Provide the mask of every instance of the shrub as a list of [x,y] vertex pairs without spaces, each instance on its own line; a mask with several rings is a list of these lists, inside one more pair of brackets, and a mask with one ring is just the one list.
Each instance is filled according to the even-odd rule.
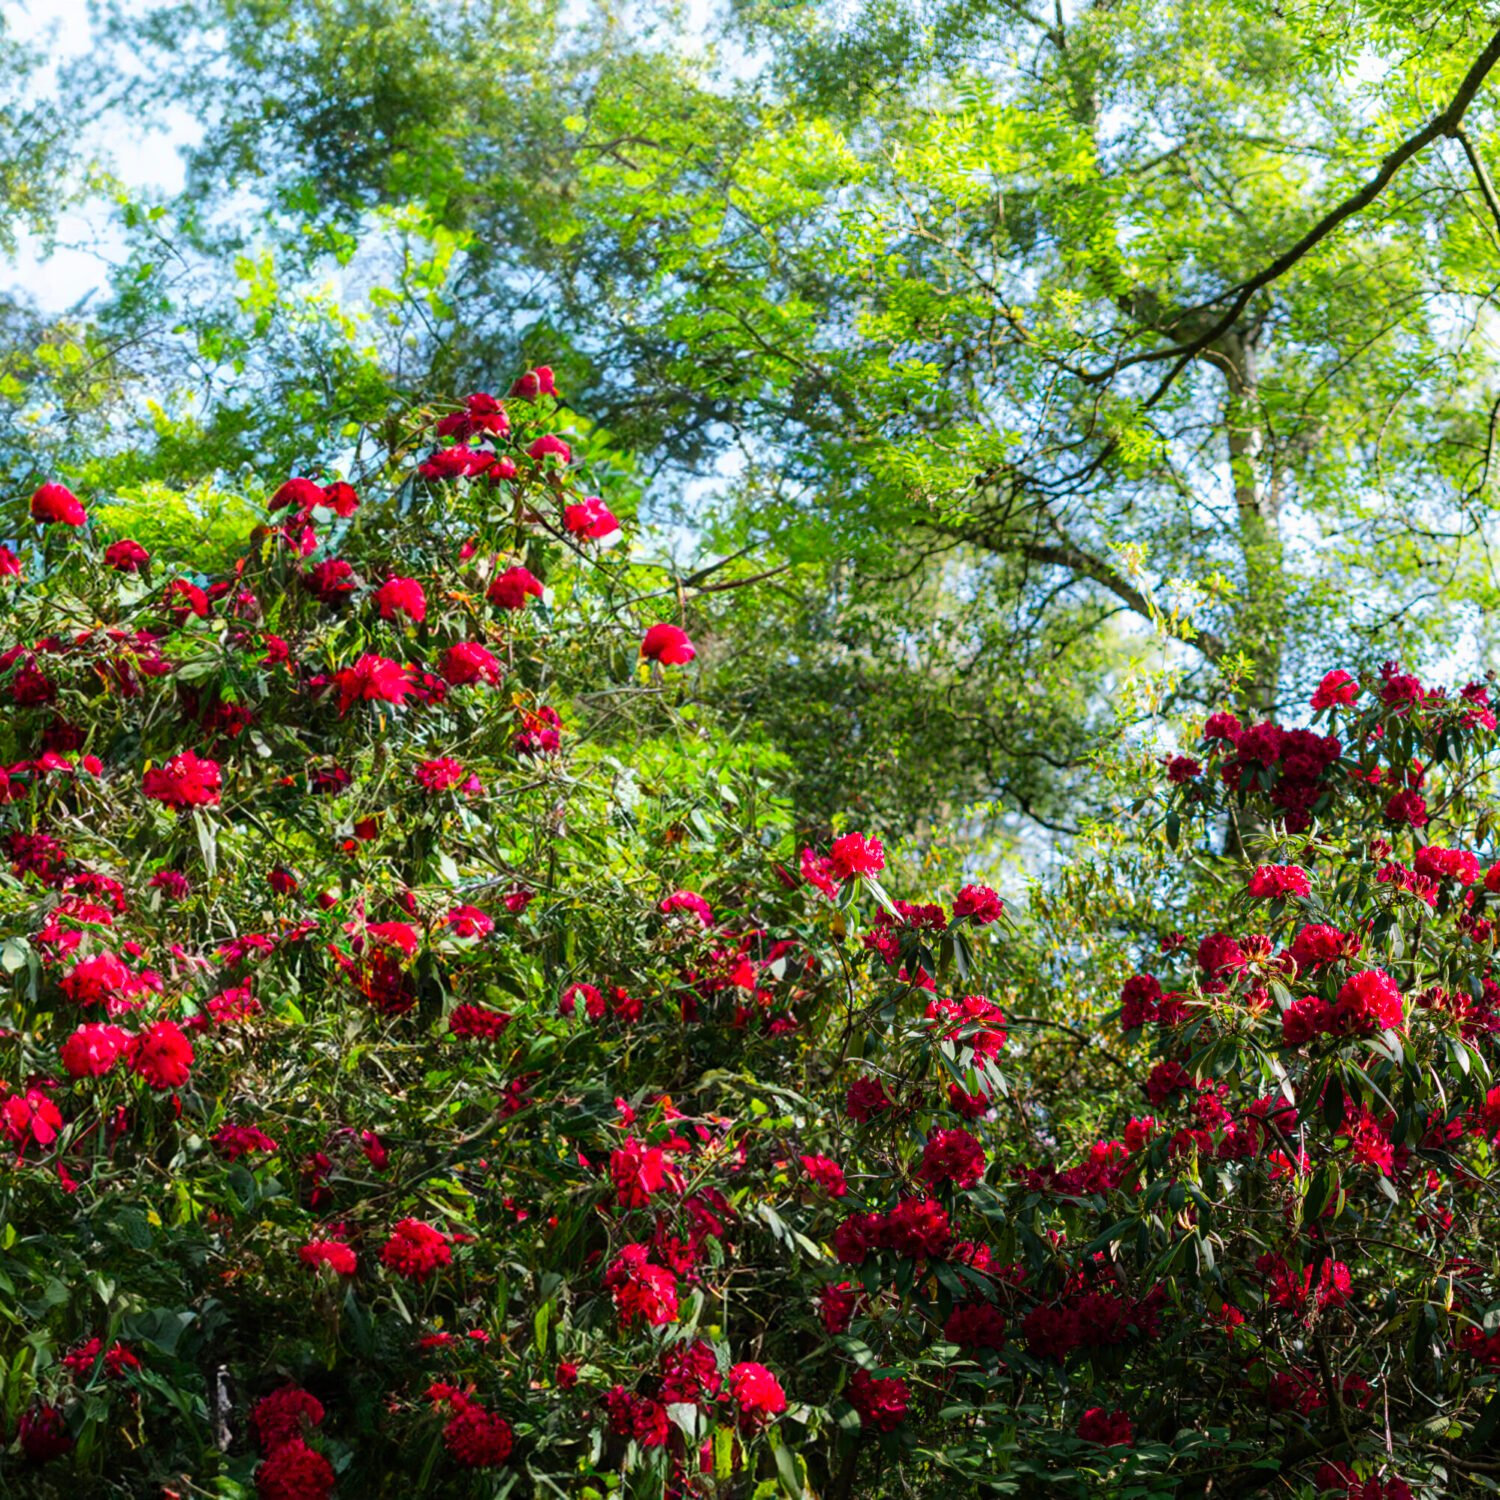
[[1198,758],[1174,758],[1162,787],[1166,833],[1187,864],[1226,816],[1248,818],[1250,862],[1208,861],[1236,889],[1219,930],[1171,941],[1124,989],[1113,1036],[1084,1038],[1121,1080],[1093,1098],[1067,1097],[1041,1066],[1046,999],[1018,989],[1020,934],[992,890],[970,884],[945,903],[892,900],[879,841],[856,832],[801,849],[776,798],[698,718],[682,686],[697,652],[675,600],[631,597],[639,576],[602,550],[604,502],[581,494],[542,374],[443,418],[439,444],[378,500],[339,481],[288,480],[227,578],[185,576],[100,531],[109,511],[52,493],[3,571],[5,975],[0,1342],[8,1494],[244,1494],[876,1495],[922,1493],[1255,1494],[1272,1480],[1385,1498],[1469,1482],[1500,1413],[1492,1159],[1500,1102],[1489,1076],[1500,1015],[1485,808],[1472,791],[1495,728],[1482,688],[1448,699],[1391,669],[1371,685],[1330,677],[1317,702],[1337,734],[1211,719]]

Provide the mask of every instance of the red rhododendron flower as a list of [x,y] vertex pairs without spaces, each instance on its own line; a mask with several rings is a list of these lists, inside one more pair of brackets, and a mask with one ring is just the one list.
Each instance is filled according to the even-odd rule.
[[79,1378],[91,1378],[97,1366],[101,1365],[106,1376],[111,1379],[123,1379],[129,1371],[141,1368],[141,1359],[126,1345],[116,1340],[106,1351],[102,1339],[96,1336],[76,1347],[63,1357],[62,1365]]
[[943,1331],[945,1339],[966,1349],[989,1349],[998,1350],[1004,1347],[1006,1336],[1006,1320],[998,1308],[987,1301],[957,1304],[945,1323]]
[[708,903],[699,895],[689,890],[675,890],[660,902],[659,908],[665,915],[680,911],[692,914],[705,929],[713,926],[713,913]]
[[58,482],[43,483],[33,494],[30,503],[30,515],[41,524],[60,523],[75,527],[82,526],[87,519],[84,507],[71,490]]
[[848,1117],[858,1123],[864,1123],[893,1107],[893,1101],[884,1082],[876,1077],[864,1076],[855,1080],[847,1092],[845,1106]]
[[315,565],[303,575],[302,582],[309,592],[325,603],[332,604],[352,594],[357,584],[353,568],[345,559],[325,559]]
[[352,667],[344,668],[335,674],[334,681],[339,691],[339,713],[342,718],[357,701],[378,701],[399,704],[416,691],[410,669],[392,660],[373,654],[367,654],[360,657]]
[[964,1129],[936,1130],[928,1139],[916,1174],[919,1180],[934,1183],[948,1182],[960,1188],[970,1188],[977,1184],[983,1175],[987,1164],[983,1150],[973,1136]]
[[72,1450],[76,1442],[67,1430],[65,1415],[60,1406],[33,1404],[23,1411],[18,1422],[18,1436],[23,1453],[32,1462],[47,1462]]
[[649,628],[640,647],[641,658],[667,665],[683,665],[695,659],[696,649],[684,630],[668,623],[658,623]]
[[344,1276],[353,1276],[357,1269],[357,1258],[355,1252],[344,1242],[333,1239],[320,1239],[314,1238],[299,1246],[298,1255],[303,1264],[313,1269],[326,1265],[337,1274]]
[[834,840],[830,848],[829,859],[833,875],[843,883],[862,876],[874,876],[884,869],[883,847],[879,839],[870,839],[858,833],[851,833]]
[[513,1445],[513,1431],[506,1421],[473,1401],[464,1401],[456,1407],[443,1429],[443,1442],[448,1451],[459,1464],[469,1468],[487,1468],[501,1466],[510,1455]]
[[150,555],[143,546],[131,539],[122,539],[112,543],[106,548],[104,556],[106,564],[117,571],[129,573],[137,573],[150,561]]
[[583,1003],[585,1014],[588,1019],[595,1021],[602,1019],[607,1012],[607,1004],[602,994],[595,986],[585,983],[578,983],[568,987],[563,991],[559,1003],[559,1012],[566,1017],[574,1017],[579,1001]]
[[841,1197],[847,1195],[848,1187],[842,1167],[829,1157],[820,1155],[802,1155],[798,1157],[804,1169],[815,1184],[832,1197]]
[[1310,895],[1310,885],[1306,870],[1294,865],[1260,865],[1253,871],[1248,886],[1248,893],[1254,899],[1283,899],[1290,896],[1304,897]]
[[1004,905],[997,893],[989,887],[971,884],[963,887],[953,902],[953,914],[955,918],[971,917],[977,925],[987,925],[998,920],[1004,912]]
[[254,1476],[259,1500],[325,1500],[334,1490],[335,1475],[327,1459],[309,1446],[298,1436],[271,1451],[257,1468]]
[[764,1365],[753,1362],[742,1362],[732,1366],[728,1373],[728,1383],[731,1396],[739,1410],[740,1423],[743,1428],[755,1430],[788,1408],[785,1392],[774,1374]]
[[163,766],[147,770],[142,775],[142,791],[147,797],[179,810],[189,807],[214,805],[219,804],[223,773],[219,764],[190,750],[186,750],[168,760]]
[[1406,789],[1394,794],[1385,805],[1384,812],[1386,818],[1395,823],[1408,825],[1414,828],[1423,828],[1429,819],[1425,800],[1416,790]]
[[324,503],[324,491],[322,486],[312,479],[301,477],[294,477],[282,484],[273,495],[267,507],[272,512],[289,507],[300,513],[307,513]]
[[605,1287],[611,1291],[620,1322],[628,1327],[638,1318],[650,1325],[659,1326],[675,1321],[678,1313],[677,1278],[672,1272],[650,1261],[648,1247],[638,1244],[625,1245],[611,1265],[604,1280]]
[[620,530],[618,520],[599,497],[589,497],[580,503],[567,505],[564,509],[564,526],[569,533],[590,540],[601,540]]
[[632,1137],[610,1155],[610,1173],[619,1206],[626,1209],[648,1207],[653,1195],[666,1190],[679,1191],[682,1185],[680,1176],[671,1166],[665,1152],[660,1147],[648,1146]]
[[187,1082],[194,1057],[193,1048],[179,1026],[170,1020],[160,1020],[143,1029],[130,1042],[126,1052],[129,1066],[155,1090],[179,1089]]
[[441,1231],[421,1220],[408,1218],[399,1222],[381,1252],[382,1263],[397,1274],[416,1283],[424,1283],[439,1269],[452,1263],[451,1241]]
[[511,397],[533,402],[542,395],[558,398],[559,394],[554,383],[554,373],[551,367],[543,365],[527,371],[515,380],[509,392]]
[[78,1027],[62,1046],[60,1056],[64,1067],[73,1078],[102,1076],[110,1072],[130,1040],[129,1035],[119,1027],[108,1024],[90,1024]]
[[[18,1158],[32,1143],[42,1148],[50,1145],[56,1138],[63,1125],[63,1118],[57,1106],[41,1088],[29,1087],[22,1093],[9,1094],[0,1105],[0,1132],[17,1148]],[[0,1085],[0,1095],[4,1092],[5,1085]]]
[[250,1421],[262,1451],[268,1453],[304,1435],[322,1423],[325,1414],[322,1404],[310,1393],[294,1385],[287,1385],[262,1398],[251,1410]]
[[444,924],[450,928],[455,936],[462,938],[481,938],[493,931],[495,923],[487,913],[471,905],[461,905],[451,909],[444,919]]
[[1417,850],[1413,863],[1415,873],[1436,881],[1453,880],[1463,885],[1473,884],[1479,877],[1479,862],[1477,856],[1467,851],[1429,845]]
[[278,1148],[277,1142],[257,1127],[232,1124],[227,1124],[214,1133],[211,1139],[216,1151],[227,1160],[234,1161],[247,1154],[254,1152],[274,1153]]
[[1127,1414],[1123,1411],[1107,1412],[1102,1408],[1087,1409],[1078,1422],[1077,1434],[1080,1439],[1104,1447],[1133,1445],[1133,1427]]
[[503,677],[503,668],[499,661],[488,649],[476,642],[462,642],[449,647],[441,654],[440,669],[443,678],[452,685],[459,686],[481,681],[490,685],[498,685]]
[[908,1385],[899,1378],[884,1378],[873,1376],[866,1370],[855,1370],[848,1389],[848,1399],[860,1417],[862,1425],[881,1432],[891,1432],[906,1418],[910,1394]]
[[426,619],[427,605],[425,593],[419,580],[392,576],[373,594],[382,619],[393,619],[399,614],[404,614],[418,624]]
[[479,392],[468,397],[463,411],[445,416],[435,426],[439,436],[454,437],[464,442],[473,437],[488,435],[504,438],[510,431],[510,420],[504,408],[491,394]]
[[454,1037],[483,1040],[499,1040],[513,1019],[510,1014],[487,1007],[471,1004],[464,1004],[457,1007],[449,1018],[450,1032]]
[[535,461],[542,463],[550,456],[558,459],[561,465],[566,466],[572,462],[572,453],[568,444],[560,438],[550,433],[536,439],[526,450],[529,457]]
[[22,576],[23,570],[19,556],[7,546],[0,545],[0,579],[13,577],[18,578]]
[[1182,785],[1195,780],[1202,775],[1203,767],[1199,761],[1189,756],[1179,755],[1170,758],[1166,764],[1167,781],[1175,785]]
[[1311,700],[1311,707],[1315,712],[1336,706],[1351,706],[1356,700],[1360,691],[1358,681],[1343,669],[1334,669],[1323,677]]
[[540,598],[544,597],[544,586],[529,570],[521,566],[514,566],[496,576],[491,582],[486,592],[487,600],[498,607],[510,611],[518,611],[525,608],[530,597]]
[[1405,1017],[1402,996],[1394,981],[1381,969],[1372,969],[1352,975],[1341,987],[1334,1006],[1334,1024],[1341,1033],[1352,1035],[1368,1035],[1378,1030],[1400,1027]]

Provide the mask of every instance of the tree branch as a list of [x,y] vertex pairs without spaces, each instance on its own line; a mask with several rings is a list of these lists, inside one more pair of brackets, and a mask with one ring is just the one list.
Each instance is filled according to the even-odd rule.
[[1126,356],[1087,377],[1089,383],[1104,384],[1124,369],[1138,364],[1177,361],[1146,405],[1155,405],[1188,362],[1232,328],[1256,292],[1278,280],[1351,217],[1376,200],[1404,164],[1441,136],[1458,134],[1466,110],[1486,77],[1500,60],[1499,29],[1465,75],[1449,105],[1417,132],[1402,142],[1384,157],[1377,171],[1367,183],[1328,212],[1303,237],[1255,275],[1233,287],[1227,288],[1188,313],[1201,311],[1233,298],[1228,310],[1202,333],[1182,343]]

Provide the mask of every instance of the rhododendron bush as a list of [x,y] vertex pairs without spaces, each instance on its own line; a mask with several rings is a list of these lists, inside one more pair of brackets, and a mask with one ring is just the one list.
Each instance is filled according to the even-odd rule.
[[[693,712],[693,619],[604,545],[620,529],[604,498],[584,494],[547,370],[444,414],[410,470],[376,484],[297,476],[279,485],[230,577],[197,577],[109,530],[109,506],[46,485],[0,559],[4,970],[0,1335],[5,1493],[161,1495],[849,1495],[1326,1493],[1394,1498],[1489,1485],[1500,1353],[1491,1168],[1500,1097],[1490,1078],[1500,985],[1491,970],[1500,887],[1477,778],[1495,735],[1483,689],[1444,697],[1397,673],[1325,681],[1311,730],[1215,718],[1161,781],[1166,836],[1212,876],[1198,902],[1219,925],[1185,937],[1164,911],[1121,997],[1095,996],[1109,1036],[1051,1025],[1017,919],[980,883],[893,900],[881,841],[856,830],[805,844],[770,791]],[[1069,1048],[1113,1081],[1081,1094],[1048,1084]],[[1244,827],[1245,860],[1214,855],[1226,818]]]

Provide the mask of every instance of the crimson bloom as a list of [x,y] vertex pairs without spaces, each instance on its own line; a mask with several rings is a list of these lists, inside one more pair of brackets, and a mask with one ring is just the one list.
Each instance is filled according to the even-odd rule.
[[765,1365],[754,1362],[743,1362],[732,1366],[727,1374],[730,1394],[738,1409],[741,1426],[751,1430],[764,1426],[769,1420],[787,1409],[786,1395],[778,1379]]
[[880,841],[857,833],[849,833],[834,840],[830,848],[829,859],[833,875],[843,883],[861,876],[872,876],[884,869],[883,847]]
[[143,546],[131,539],[121,539],[110,544],[105,550],[105,561],[108,566],[118,571],[128,573],[137,573],[150,561],[150,554]]
[[421,1220],[408,1218],[399,1222],[381,1252],[381,1262],[401,1277],[419,1284],[424,1283],[439,1269],[452,1263],[451,1239],[435,1227]]
[[219,803],[222,780],[220,764],[191,750],[186,750],[167,761],[163,766],[147,770],[142,776],[142,791],[147,797],[179,810],[190,807],[215,805]]
[[510,612],[525,609],[529,598],[543,598],[544,588],[540,580],[523,566],[514,566],[499,574],[492,580],[486,592],[487,601]]
[[696,650],[685,631],[678,627],[667,623],[658,623],[649,628],[642,642],[640,654],[644,659],[658,662],[664,665],[683,665],[695,659]]
[[259,1500],[324,1500],[332,1493],[335,1483],[335,1475],[327,1459],[299,1437],[280,1445],[265,1458],[255,1471],[255,1481]]
[[342,718],[357,701],[378,701],[400,704],[417,690],[410,669],[390,659],[373,654],[364,654],[353,665],[338,672],[334,679],[339,691],[339,712]]
[[126,1053],[130,1067],[155,1090],[178,1089],[187,1082],[194,1055],[193,1047],[179,1026],[170,1020],[160,1020],[145,1028],[131,1040]]
[[382,619],[390,620],[403,613],[414,622],[421,623],[426,619],[427,605],[425,593],[419,581],[415,579],[392,576],[376,591],[374,596]]
[[33,494],[30,503],[30,515],[41,524],[59,523],[74,527],[82,526],[87,519],[84,507],[70,489],[60,483],[50,482],[42,484]]
[[873,1376],[866,1370],[855,1370],[848,1389],[848,1398],[858,1414],[862,1425],[883,1432],[893,1431],[906,1418],[910,1393],[906,1382],[898,1378],[884,1378]]

